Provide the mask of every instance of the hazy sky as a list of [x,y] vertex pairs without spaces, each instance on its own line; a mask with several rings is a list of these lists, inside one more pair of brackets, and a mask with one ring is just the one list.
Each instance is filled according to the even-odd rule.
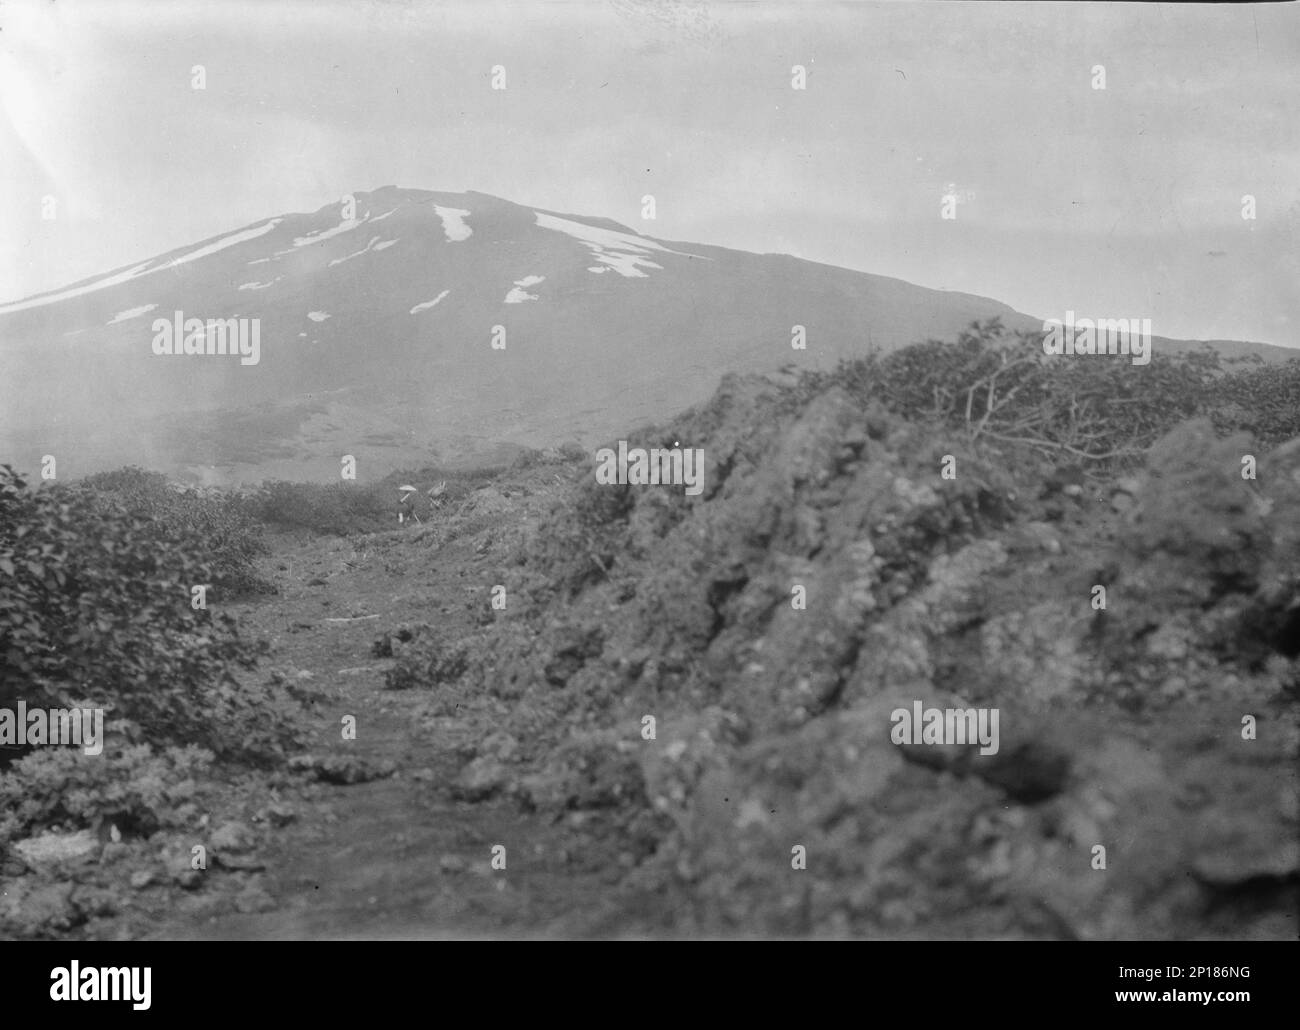
[[[611,217],[657,237],[776,252],[994,297],[1037,316],[1151,317],[1156,335],[1237,338],[1300,346],[1300,12],[1295,5],[721,3],[690,0],[587,0],[517,3],[332,0],[239,2],[4,1],[0,11],[0,300],[18,299],[286,211],[312,211],[344,194],[387,184],[454,191],[474,189],[549,209]],[[939,218],[949,185],[960,199],[955,222]],[[791,90],[791,65],[809,68],[807,90]],[[657,221],[641,220],[641,196],[656,197]],[[1256,197],[1258,219],[1241,219],[1243,194]],[[492,66],[505,66],[507,89],[491,90]],[[206,90],[191,89],[191,67],[205,66]],[[42,220],[44,196],[57,198],[57,218]],[[1106,90],[1090,87],[1096,64],[1105,66]]]

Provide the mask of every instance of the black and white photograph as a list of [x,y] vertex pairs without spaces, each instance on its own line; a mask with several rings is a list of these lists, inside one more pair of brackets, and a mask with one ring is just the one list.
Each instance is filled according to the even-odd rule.
[[[1300,929],[1300,14],[1296,4],[841,2],[834,0],[4,0],[0,5],[0,939],[116,948],[61,952],[42,997],[147,1005],[147,981],[97,973],[94,954],[126,967],[141,941],[869,941],[896,955],[921,942],[1295,942]],[[1208,973],[1165,959],[1108,973],[1141,1012],[1144,1000],[1249,1011],[1249,964],[1224,961]]]

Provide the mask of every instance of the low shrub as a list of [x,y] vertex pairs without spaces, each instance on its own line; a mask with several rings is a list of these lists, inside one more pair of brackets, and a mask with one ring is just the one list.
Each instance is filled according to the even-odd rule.
[[156,745],[200,744],[221,755],[259,760],[275,755],[292,734],[266,687],[241,686],[235,671],[253,669],[267,645],[242,638],[231,615],[192,607],[193,587],[214,582],[214,570],[208,556],[210,542],[191,522],[158,520],[132,509],[124,498],[81,484],[33,490],[13,469],[0,464],[0,707],[22,698],[31,707],[70,707],[70,698],[103,707],[132,722]]
[[97,498],[109,497],[122,503],[130,511],[168,525],[182,527],[190,538],[204,541],[206,556],[212,568],[212,582],[227,598],[274,593],[275,587],[257,573],[255,559],[267,551],[260,526],[242,497],[221,492],[177,487],[161,474],[136,467],[128,467],[88,477],[80,482]]
[[385,688],[395,690],[432,686],[454,682],[462,676],[468,667],[470,647],[465,641],[450,641],[435,629],[427,626],[403,626],[390,633],[386,633],[375,642],[371,652],[377,656],[394,656],[397,662],[385,675]]
[[156,752],[147,745],[134,745],[90,756],[72,748],[43,748],[14,763],[0,779],[0,845],[49,829],[101,831],[114,826],[123,837],[146,837],[160,829],[183,827],[197,814],[195,802],[199,781],[207,777],[214,755],[199,747],[170,747]]
[[833,383],[851,392],[866,408],[873,402],[910,421],[940,425],[961,432],[970,443],[1022,446],[1057,459],[1102,468],[1118,462],[1137,461],[1151,444],[1179,423],[1199,415],[1210,415],[1222,431],[1248,430],[1270,445],[1300,434],[1300,359],[1278,366],[1231,368],[1211,349],[1170,354],[1154,353],[1148,365],[1137,368],[1127,359],[1056,359],[1043,354],[1040,333],[1007,331],[996,318],[974,323],[954,341],[927,340],[895,351],[842,362],[834,371],[805,373],[801,391],[814,393]]
[[396,519],[396,495],[380,485],[365,485],[349,482],[327,484],[272,481],[262,485],[248,503],[258,519],[268,524],[287,528],[304,529],[317,534],[341,536],[390,528]]

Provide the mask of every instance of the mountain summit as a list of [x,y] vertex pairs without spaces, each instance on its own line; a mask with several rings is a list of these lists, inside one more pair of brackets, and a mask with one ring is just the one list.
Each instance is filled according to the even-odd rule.
[[[132,462],[221,483],[264,478],[333,478],[343,454],[357,455],[364,475],[403,466],[481,459],[511,445],[542,446],[575,439],[589,446],[642,421],[661,419],[710,396],[723,372],[771,370],[792,361],[822,367],[874,345],[885,350],[929,337],[950,338],[973,320],[998,315],[1012,328],[1041,325],[998,302],[792,258],[654,239],[610,220],[536,209],[477,192],[445,193],[389,187],[354,195],[312,213],[278,216],[55,291],[0,306],[0,355],[7,372],[0,396],[0,452],[31,469],[45,452],[60,455],[60,477]],[[191,319],[256,330],[257,354],[186,354],[181,340]],[[790,348],[795,326],[803,326],[807,350]]]

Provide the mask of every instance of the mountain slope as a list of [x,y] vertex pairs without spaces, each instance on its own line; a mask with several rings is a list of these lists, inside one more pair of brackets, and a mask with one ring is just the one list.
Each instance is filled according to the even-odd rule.
[[[874,345],[886,350],[928,337],[950,337],[973,320],[998,315],[1011,327],[1037,328],[1042,324],[995,301],[790,258],[654,240],[609,220],[542,211],[479,193],[452,194],[387,187],[355,196],[355,213],[336,203],[313,213],[276,217],[50,293],[0,307],[0,354],[6,373],[0,392],[0,454],[29,469],[47,452],[59,456],[61,477],[132,462],[215,481],[334,477],[342,454],[357,455],[363,479],[403,465],[482,459],[513,445],[543,446],[573,438],[588,444],[707,398],[724,371],[765,371],[790,361],[822,367]],[[155,355],[155,319],[173,319],[178,310],[188,319],[260,319],[257,363],[226,355]],[[806,327],[807,351],[791,350],[792,326]]]

